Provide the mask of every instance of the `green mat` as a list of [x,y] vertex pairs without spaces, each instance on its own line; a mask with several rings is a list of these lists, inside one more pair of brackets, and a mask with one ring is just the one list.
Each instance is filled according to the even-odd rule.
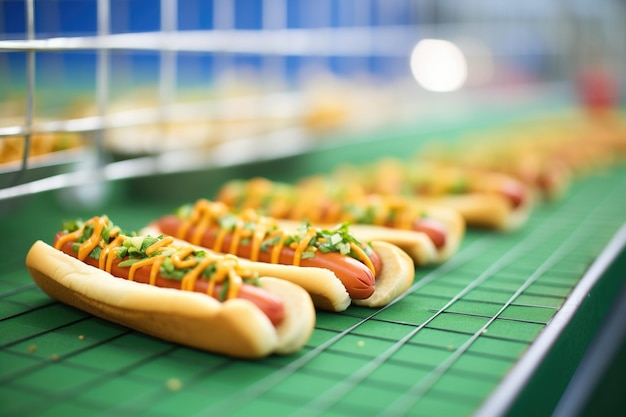
[[[383,309],[352,307],[342,314],[319,312],[313,336],[301,353],[283,357],[275,356],[259,361],[236,360],[167,343],[115,325],[50,300],[32,282],[23,264],[25,253],[35,239],[51,240],[62,219],[91,212],[86,208],[70,208],[58,205],[53,193],[32,197],[0,221],[2,248],[0,283],[0,414],[4,416],[200,416],[471,416],[489,406],[489,415],[553,407],[603,315],[573,316],[579,310],[567,304],[583,279],[593,288],[604,288],[606,309],[625,280],[622,270],[604,272],[590,277],[585,274],[613,240],[613,248],[624,244],[618,232],[626,221],[626,169],[622,167],[578,180],[562,201],[537,206],[525,228],[509,234],[469,230],[459,252],[442,266],[417,270],[416,282],[407,294]],[[568,356],[557,358],[561,381],[523,379],[511,386],[510,377],[538,340],[549,338],[557,315],[567,324],[570,318],[587,322],[575,336],[560,334],[552,337],[581,345]],[[172,202],[155,203],[131,198],[123,193],[121,199],[102,208],[116,223],[135,229],[174,207]],[[546,397],[543,404],[517,402],[539,392]],[[504,393],[498,390],[505,382],[508,388]]]

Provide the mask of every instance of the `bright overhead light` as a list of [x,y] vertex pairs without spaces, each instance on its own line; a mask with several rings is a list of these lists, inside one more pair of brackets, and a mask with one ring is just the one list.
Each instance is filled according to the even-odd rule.
[[457,90],[463,86],[467,77],[467,65],[466,58],[458,46],[451,42],[437,39],[423,39],[417,43],[412,52],[410,62],[412,73],[418,83],[424,88],[431,91],[440,92],[447,92]]

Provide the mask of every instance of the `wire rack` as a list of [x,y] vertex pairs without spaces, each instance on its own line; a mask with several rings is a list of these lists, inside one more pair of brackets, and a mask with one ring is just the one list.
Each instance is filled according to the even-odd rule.
[[[405,19],[404,25],[382,23],[374,36],[369,17],[360,13],[366,24],[359,23],[359,12],[350,26],[332,26],[330,21],[331,13],[324,8],[304,8],[298,13],[310,15],[295,27],[287,27],[287,2],[282,0],[248,2],[256,8],[258,16],[251,29],[245,29],[247,14],[237,12],[247,6],[233,1],[211,2],[207,8],[200,2],[189,2],[183,5],[174,0],[165,0],[147,5],[137,1],[117,2],[102,0],[95,2],[72,2],[92,18],[91,33],[59,36],[44,32],[50,21],[72,11],[62,0],[54,5],[28,0],[24,2],[7,1],[2,4],[9,13],[24,8],[25,25],[23,39],[1,40],[0,49],[5,52],[5,70],[13,70],[12,53],[26,54],[22,65],[24,88],[25,111],[23,123],[0,128],[0,137],[23,136],[24,150],[18,170],[22,173],[30,168],[28,151],[35,132],[80,132],[89,134],[89,148],[96,151],[96,170],[106,165],[105,132],[140,126],[140,131],[123,131],[121,141],[126,149],[130,149],[157,128],[156,137],[145,146],[131,150],[131,154],[154,153],[171,148],[166,143],[183,152],[184,165],[168,160],[142,159],[122,170],[122,177],[149,175],[172,166],[177,170],[213,165],[211,156],[218,152],[222,164],[233,163],[224,159],[231,149],[242,155],[248,147],[247,156],[240,156],[235,162],[277,157],[308,149],[310,139],[292,122],[301,120],[309,109],[301,91],[289,88],[284,61],[290,57],[300,66],[316,68],[318,74],[332,57],[341,56],[353,62],[357,73],[368,66],[369,57],[395,58],[406,57],[409,40],[414,40],[414,30]],[[76,75],[57,61],[81,52],[87,55],[88,64],[84,70],[93,73],[83,92],[92,102],[87,104],[95,110],[92,115],[51,120],[37,119],[35,112],[37,101],[45,98],[35,80],[46,77],[42,67],[52,64],[52,69],[69,72],[68,78]],[[203,153],[200,159],[193,153],[198,151],[192,140],[185,141],[185,129],[168,140],[164,126],[174,123],[196,123],[200,120],[213,118],[217,113],[220,121],[259,119],[282,120],[281,127],[289,136],[290,146],[266,146],[273,138],[256,131],[254,139],[237,137],[242,142],[221,144],[227,148]],[[191,66],[200,72],[202,65],[211,65],[209,79],[196,79],[191,88],[209,84],[216,90],[229,82],[222,80],[242,71],[246,65],[237,61],[252,61],[254,88],[247,78],[239,78],[233,90],[249,87],[252,91],[240,98],[235,90],[229,98],[196,100],[192,103],[180,103],[178,95]],[[122,111],[110,111],[115,92],[126,88],[139,89],[123,76],[134,72],[152,80],[144,90],[148,92],[149,106],[142,99]],[[2,197],[7,198],[81,182],[86,175],[75,173],[3,191]],[[208,14],[208,22],[197,22],[195,30],[179,30],[179,16],[185,17],[187,8]],[[142,13],[153,16],[135,29],[131,20],[125,29],[119,27],[120,16]],[[332,14],[344,16],[360,9],[368,13],[371,6],[361,7],[355,3],[349,8]],[[105,169],[100,173],[103,180],[117,180]],[[272,129],[276,141],[285,143],[284,136]],[[203,142],[212,134],[200,128]],[[262,84],[280,84],[270,89],[261,89]],[[244,28],[234,26],[243,18]],[[261,155],[259,143],[263,143],[265,152]],[[53,93],[68,94],[56,88]]]
[[[524,85],[562,83],[571,78],[582,63],[610,56],[618,73],[624,74],[620,16],[625,16],[621,2],[611,1],[544,6],[543,1],[506,9],[490,1],[471,1],[460,7],[455,2],[354,0],[310,2],[294,0],[161,1],[3,0],[0,4],[3,10],[0,67],[6,76],[1,87],[9,118],[0,122],[0,140],[19,136],[23,142],[21,158],[2,170],[0,196],[2,200],[83,183],[89,178],[103,181],[241,163],[302,153],[318,145],[319,133],[311,124],[335,123],[349,113],[357,116],[341,126],[369,128],[373,120],[398,122],[399,116],[428,118],[435,107],[449,114],[457,102],[467,103],[467,91],[443,99],[417,88],[409,69],[409,56],[417,41],[427,38],[451,39],[463,47],[475,79],[468,81],[471,90],[508,86],[523,81]],[[62,153],[56,158],[33,159],[28,152],[37,133],[77,132],[84,141],[83,152]],[[244,120],[255,126],[245,129],[235,127]],[[329,94],[320,103],[318,89]],[[135,163],[114,163],[133,157]]]

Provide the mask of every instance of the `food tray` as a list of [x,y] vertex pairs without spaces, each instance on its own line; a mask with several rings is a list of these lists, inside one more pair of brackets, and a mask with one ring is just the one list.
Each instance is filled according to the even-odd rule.
[[[614,265],[624,264],[626,185],[626,168],[617,167],[576,180],[563,200],[539,205],[523,229],[511,234],[469,230],[459,252],[442,266],[418,269],[415,283],[407,294],[389,306],[378,309],[351,307],[342,314],[319,312],[314,333],[305,348],[297,354],[254,361],[238,360],[195,350],[151,338],[50,300],[32,281],[24,266],[25,253],[36,238],[50,241],[61,220],[77,215],[101,214],[58,204],[58,195],[49,193],[33,196],[29,204],[10,218],[0,218],[0,232],[3,236],[0,284],[0,412],[3,416],[114,415],[143,416],[217,415],[222,416],[404,416],[528,415],[529,410],[546,413],[554,407],[623,282],[623,268],[616,272]],[[126,183],[114,186],[114,199],[103,210],[122,227],[137,228],[174,207],[171,201],[152,202],[128,197]],[[537,380],[550,357],[559,370]],[[594,314],[584,313],[589,305],[595,306]]]

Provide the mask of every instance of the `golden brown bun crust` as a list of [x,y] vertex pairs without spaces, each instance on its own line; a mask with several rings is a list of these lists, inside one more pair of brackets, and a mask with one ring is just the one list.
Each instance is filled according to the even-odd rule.
[[424,233],[407,230],[394,229],[385,227],[360,224],[355,224],[350,226],[351,233],[362,242],[383,241],[394,245],[400,248],[410,256],[416,265],[423,266],[436,263],[439,256],[437,249],[428,236]]
[[[321,268],[293,266],[251,261],[243,258],[239,258],[239,264],[256,272],[260,275],[270,276],[282,279],[297,285],[305,289],[308,293],[313,301],[314,306],[320,309],[329,311],[338,312],[346,310],[349,306],[351,302],[349,295],[342,283],[332,271]],[[156,224],[151,224],[140,231],[140,234],[157,236],[162,233]],[[211,249],[203,248],[203,250],[214,253]]]
[[376,280],[376,288],[374,294],[369,298],[362,300],[352,300],[355,305],[371,307],[380,307],[388,304],[396,298],[407,291],[413,283],[415,274],[415,269],[413,261],[409,255],[398,247],[387,242],[375,241],[372,244],[374,250],[381,258],[383,267],[379,275]]
[[[413,282],[415,271],[414,261],[404,251],[395,245],[385,242],[372,242],[383,263],[383,269],[376,281],[376,288],[374,294],[366,300],[352,300],[341,282],[332,271],[323,268],[305,267],[257,262],[239,258],[239,264],[262,275],[267,275],[286,280],[303,288],[308,292],[315,306],[320,309],[336,312],[345,311],[352,303],[364,306],[377,307],[385,304],[407,289]],[[156,224],[151,224],[139,233],[157,235],[161,233]],[[286,222],[288,230],[290,226],[296,227],[301,223],[293,222]],[[202,248],[210,253],[210,249]]]
[[513,209],[506,198],[498,195],[492,195],[491,194],[472,194],[454,195],[438,197],[420,197],[420,201],[429,204],[449,207],[457,211],[464,219],[468,227],[475,227],[506,231],[517,229],[523,225],[529,216],[531,203],[529,198],[523,206]]
[[322,268],[294,266],[250,261],[239,257],[240,265],[245,266],[263,275],[268,275],[285,280],[301,287],[309,294],[315,306],[320,309],[329,311],[338,312],[346,310],[351,303],[351,299],[342,283],[332,271]]
[[[390,243],[377,241],[372,243],[374,249],[381,258],[383,264],[383,268],[376,280],[374,295],[364,300],[350,299],[342,283],[331,271],[322,268],[298,267],[248,261],[241,259],[239,264],[247,266],[263,274],[270,274],[275,277],[287,280],[304,288],[309,293],[317,308],[333,311],[343,311],[352,303],[356,305],[372,307],[378,307],[386,304],[407,290],[414,280],[415,269],[413,260],[400,248]],[[339,305],[327,303],[340,301]]]
[[274,327],[266,316],[253,304],[245,300],[233,299],[222,303],[203,294],[172,289],[161,288],[117,278],[61,252],[41,241],[36,241],[26,256],[26,264],[34,280],[41,289],[53,298],[94,315],[162,339],[200,349],[230,356],[250,359],[263,357],[273,353],[287,354],[296,351],[305,344],[312,331],[314,323],[314,313],[311,300],[307,293],[295,285],[277,280],[261,278],[262,284],[285,300],[285,314],[287,318],[278,328]]
[[431,218],[440,222],[443,224],[445,229],[448,233],[445,245],[439,250],[437,262],[442,262],[450,258],[453,254],[457,252],[465,234],[466,230],[466,222],[462,215],[456,210],[450,207],[438,206],[426,206],[423,209],[427,218]]
[[[285,305],[286,314],[284,320],[276,329],[278,334],[278,343],[273,353],[282,354],[288,354],[300,350],[309,339],[313,331],[315,323],[316,315],[314,306],[309,295],[304,289],[289,282],[275,277],[260,277],[263,288],[281,297]],[[293,291],[295,286],[298,291]]]

